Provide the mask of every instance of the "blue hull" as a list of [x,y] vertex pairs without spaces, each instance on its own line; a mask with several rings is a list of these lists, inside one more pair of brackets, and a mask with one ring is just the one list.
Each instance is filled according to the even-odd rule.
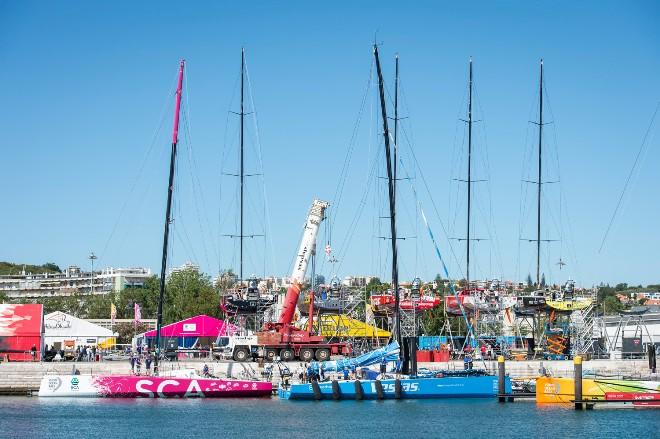
[[[478,398],[495,397],[498,393],[498,378],[494,376],[474,376],[468,377],[418,378],[401,379],[401,399],[463,398]],[[292,384],[288,390],[280,388],[278,392],[280,399],[311,400],[315,399],[313,388],[311,384]],[[356,388],[355,381],[339,381],[339,399],[356,399]],[[378,399],[376,380],[365,380],[360,382],[363,398],[373,400]],[[395,380],[391,379],[381,380],[384,399],[395,399]],[[322,399],[333,400],[332,381],[319,383]],[[509,377],[505,377],[505,393],[511,393],[511,383]]]

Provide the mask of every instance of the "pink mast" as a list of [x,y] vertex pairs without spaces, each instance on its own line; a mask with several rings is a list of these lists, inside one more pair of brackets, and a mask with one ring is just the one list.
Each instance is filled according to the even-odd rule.
[[175,108],[173,128],[173,132],[172,143],[174,144],[178,143],[178,139],[179,119],[182,90],[183,75],[184,71],[185,60],[182,59],[180,62],[180,68],[179,72],[177,89],[176,94]]
[[178,139],[179,117],[182,92],[182,88],[185,60],[181,60],[180,65],[176,95],[173,129],[169,175],[169,179],[167,197],[167,202],[162,255],[162,263],[161,267],[159,297],[157,311],[157,322],[155,346],[154,375],[158,375],[158,367],[160,351],[160,335],[162,324],[163,301],[164,297],[168,250],[169,228],[171,221],[171,208],[174,185],[175,164]]

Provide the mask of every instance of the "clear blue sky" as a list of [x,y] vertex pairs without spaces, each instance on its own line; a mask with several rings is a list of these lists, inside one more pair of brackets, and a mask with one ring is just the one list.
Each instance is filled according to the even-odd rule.
[[[0,259],[27,263],[90,264],[86,257],[91,249],[101,256],[99,266],[145,265],[159,271],[172,103],[170,98],[179,58],[186,58],[190,140],[182,139],[172,266],[194,259],[209,273],[234,264],[234,244],[219,234],[235,232],[234,183],[221,172],[235,172],[236,120],[226,112],[237,109],[236,92],[241,46],[245,46],[259,125],[271,228],[261,226],[259,177],[251,178],[250,232],[270,231],[265,271],[285,276],[297,248],[303,220],[312,198],[333,199],[372,64],[371,46],[376,31],[390,93],[395,52],[401,56],[405,127],[420,165],[413,183],[455,276],[462,272],[464,243],[452,242],[457,258],[452,258],[447,237],[463,236],[464,192],[452,178],[464,178],[463,124],[468,58],[474,58],[478,124],[475,146],[477,176],[489,181],[475,184],[477,212],[473,236],[494,238],[474,245],[473,277],[522,278],[535,271],[532,245],[519,240],[533,231],[533,198],[521,203],[521,179],[533,171],[534,130],[527,122],[535,117],[539,58],[544,58],[552,124],[548,128],[548,179],[557,178],[557,156],[561,165],[561,185],[548,185],[544,239],[563,239],[544,250],[542,271],[557,283],[571,276],[584,286],[599,282],[660,283],[660,194],[658,122],[602,253],[597,250],[660,95],[660,5],[655,1],[625,2],[372,2],[44,2],[0,1],[0,18],[2,158],[0,176],[4,196],[0,227]],[[339,276],[371,272],[387,278],[385,249],[374,224],[384,204],[371,194],[352,239],[344,240],[365,189],[366,176],[381,144],[371,135],[377,123],[373,90],[369,91],[342,202],[332,229],[332,245],[342,257]],[[402,277],[430,277],[441,271],[402,180],[401,234],[418,238],[401,242]],[[263,273],[263,244],[256,237],[250,245],[246,272]],[[435,214],[418,172],[422,169],[440,215]],[[248,168],[256,173],[255,142],[250,141]],[[414,169],[408,147],[400,140],[404,165]],[[561,256],[569,264],[560,272],[555,264]]]

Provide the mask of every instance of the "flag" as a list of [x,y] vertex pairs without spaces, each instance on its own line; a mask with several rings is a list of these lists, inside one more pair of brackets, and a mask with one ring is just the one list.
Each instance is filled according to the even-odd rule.
[[114,325],[117,313],[115,304],[113,303],[111,303],[110,315],[111,319],[111,324]]
[[331,254],[332,250],[331,246],[329,245],[331,244],[327,244],[325,247],[325,253],[329,256]]
[[141,313],[139,304],[136,302],[134,305],[134,322],[137,326],[137,324],[141,323]]

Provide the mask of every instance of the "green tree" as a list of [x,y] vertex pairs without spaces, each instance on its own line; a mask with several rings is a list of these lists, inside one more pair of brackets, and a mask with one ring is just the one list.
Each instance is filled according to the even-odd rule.
[[182,271],[173,273],[168,279],[166,287],[166,299],[163,305],[164,311],[164,321],[168,323],[178,321],[195,315],[204,314],[215,317],[220,317],[219,294],[217,290],[213,287],[210,277],[193,270],[184,270]]
[[0,303],[6,303],[8,301],[8,297],[4,292],[0,292]]
[[607,296],[603,301],[603,310],[605,314],[618,314],[623,308],[623,306],[619,300],[614,296]]

